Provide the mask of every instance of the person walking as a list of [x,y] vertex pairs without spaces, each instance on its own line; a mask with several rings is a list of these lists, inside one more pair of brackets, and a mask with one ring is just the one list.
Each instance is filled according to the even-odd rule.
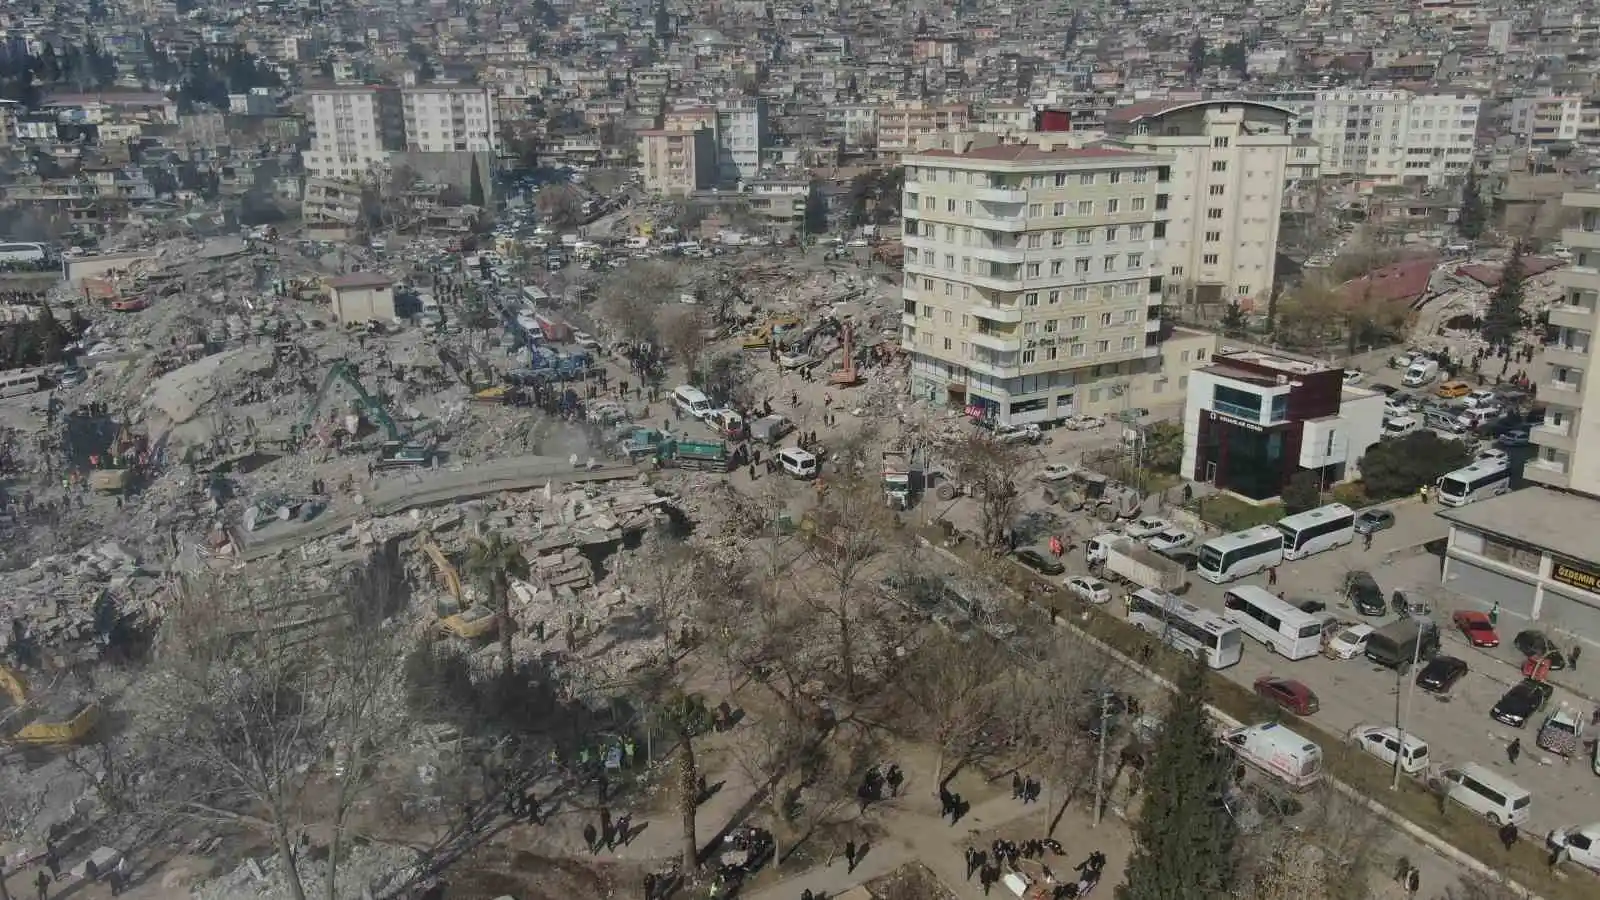
[[1277,569],[1276,565],[1268,568],[1268,587],[1271,588],[1276,586],[1278,580]]
[[1583,648],[1578,644],[1574,644],[1569,655],[1569,668],[1576,671],[1581,653]]
[[37,900],[48,900],[48,888],[52,877],[42,870],[37,873],[35,884],[37,892]]
[[1022,776],[1019,772],[1014,772],[1011,782],[1012,799],[1020,799],[1023,797],[1024,783]]
[[1407,876],[1406,887],[1408,894],[1412,897],[1417,896],[1420,886],[1420,872],[1416,867],[1412,867]]
[[1402,856],[1397,861],[1395,880],[1397,884],[1403,884],[1411,869],[1411,864],[1408,857]]
[[845,847],[845,857],[847,865],[847,873],[853,873],[857,859],[857,844],[852,840],[847,840]]
[[890,788],[892,797],[898,797],[899,792],[904,780],[904,776],[903,772],[898,765],[892,764],[889,768],[886,776],[886,780]]
[[595,826],[591,823],[586,823],[582,833],[585,841],[586,847],[592,854],[597,852],[598,846],[598,834]]
[[1519,835],[1517,827],[1515,824],[1508,822],[1502,825],[1498,831],[1498,836],[1506,851],[1510,851],[1517,841]]
[[1506,754],[1509,762],[1514,765],[1516,764],[1521,752],[1520,738],[1514,738],[1512,742],[1507,746]]
[[1369,531],[1364,533],[1363,538],[1363,551],[1370,551],[1373,543],[1373,533]]

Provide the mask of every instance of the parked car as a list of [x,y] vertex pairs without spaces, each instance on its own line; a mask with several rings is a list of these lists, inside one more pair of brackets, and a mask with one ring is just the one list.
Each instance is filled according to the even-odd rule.
[[1553,686],[1542,680],[1526,678],[1509,689],[1491,709],[1491,716],[1497,721],[1512,727],[1521,728],[1547,704],[1553,694]]
[[1600,822],[1584,826],[1573,826],[1558,828],[1549,833],[1548,842],[1552,851],[1565,849],[1570,860],[1575,863],[1596,872],[1600,872]]
[[1105,421],[1103,417],[1089,414],[1082,414],[1068,417],[1063,422],[1063,426],[1070,430],[1097,430],[1105,426]]
[[1128,523],[1123,529],[1123,535],[1138,541],[1142,541],[1159,533],[1175,528],[1168,520],[1157,517],[1140,517]]
[[1350,386],[1359,385],[1364,379],[1363,373],[1358,370],[1345,370],[1343,374],[1343,384]]
[[1039,481],[1046,483],[1054,483],[1068,479],[1080,471],[1078,467],[1067,463],[1051,463],[1046,465],[1037,477]]
[[1399,753],[1402,743],[1401,733],[1396,727],[1381,725],[1358,725],[1347,734],[1348,740],[1391,767],[1396,763],[1397,756],[1402,757],[1400,762],[1401,770],[1408,774],[1416,774],[1425,770],[1428,766],[1429,750],[1427,743],[1415,735],[1408,733],[1403,736],[1404,755]]
[[1111,598],[1111,592],[1109,586],[1099,579],[1087,576],[1074,576],[1066,580],[1066,586],[1071,593],[1089,603],[1100,604],[1108,603]]
[[1064,574],[1066,568],[1057,560],[1032,549],[1023,549],[1015,552],[1014,556],[1018,562],[1039,573],[1048,576],[1058,576]]
[[1295,607],[1301,611],[1310,614],[1321,613],[1327,611],[1327,606],[1325,602],[1321,600],[1313,598],[1295,598],[1288,601]]
[[1354,526],[1356,532],[1360,534],[1367,534],[1374,533],[1392,528],[1395,523],[1395,517],[1391,511],[1384,509],[1370,509],[1362,511],[1356,516]]
[[1265,675],[1255,679],[1254,690],[1257,695],[1296,715],[1307,716],[1317,712],[1320,706],[1317,696],[1310,688],[1301,682],[1294,680]]
[[1359,657],[1364,654],[1368,640],[1376,629],[1372,626],[1365,624],[1351,624],[1343,629],[1330,640],[1324,650],[1325,655],[1335,659],[1351,659]]
[[1482,611],[1472,610],[1456,611],[1452,616],[1452,621],[1472,646],[1490,648],[1499,646],[1500,640],[1488,615]]
[[1393,385],[1379,382],[1370,385],[1368,389],[1381,393],[1387,397],[1392,397],[1399,392],[1399,388]]
[[1543,632],[1536,630],[1525,630],[1517,634],[1514,639],[1514,647],[1527,658],[1542,658],[1548,660],[1551,670],[1561,670],[1567,667],[1564,652]]
[[1417,686],[1434,693],[1447,693],[1468,671],[1467,662],[1451,656],[1439,655],[1428,661],[1418,673],[1415,682]]
[[1368,616],[1377,616],[1385,614],[1387,607],[1382,589],[1370,573],[1362,570],[1354,570],[1346,573],[1344,581],[1344,595],[1360,614]]
[[1503,433],[1496,439],[1502,446],[1516,448],[1529,446],[1531,443],[1530,430],[1519,426]]
[[1028,423],[1020,425],[1000,425],[995,428],[993,436],[996,441],[1005,444],[1038,444],[1042,439],[1042,433],[1039,427],[1034,424]]
[[1192,544],[1195,536],[1190,532],[1176,528],[1165,530],[1146,538],[1145,542],[1148,547],[1158,553],[1181,548]]

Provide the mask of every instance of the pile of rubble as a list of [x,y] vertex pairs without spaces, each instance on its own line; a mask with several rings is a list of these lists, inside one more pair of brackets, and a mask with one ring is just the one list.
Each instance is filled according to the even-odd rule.
[[[380,896],[416,877],[420,862],[417,850],[397,845],[363,842],[349,846],[342,854],[338,867],[335,897],[354,898]],[[248,860],[230,873],[194,887],[190,893],[191,900],[288,900],[290,893],[284,880],[278,856],[274,854]],[[326,894],[326,870],[319,860],[302,856],[296,864],[307,897],[320,897]]]
[[140,567],[138,559],[115,543],[107,542],[72,553],[40,558],[26,569],[5,573],[6,590],[0,598],[0,615],[10,621],[10,627],[0,631],[0,656],[9,650],[19,638],[36,646],[65,650],[104,640],[119,623],[143,628],[159,618],[161,582]]

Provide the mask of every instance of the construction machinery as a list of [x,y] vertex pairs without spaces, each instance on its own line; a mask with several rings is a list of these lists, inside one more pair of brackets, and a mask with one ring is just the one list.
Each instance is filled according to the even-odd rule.
[[842,325],[842,351],[843,359],[841,365],[830,373],[829,380],[832,385],[839,387],[849,387],[857,385],[860,381],[860,377],[855,357],[855,351],[853,331],[853,325],[847,322]]
[[749,351],[767,350],[775,344],[781,349],[789,338],[798,331],[803,323],[800,318],[793,316],[782,316],[773,318],[747,335],[742,342],[742,349]]
[[303,441],[309,435],[312,422],[334,384],[343,381],[356,395],[358,409],[366,419],[381,429],[385,436],[377,464],[383,467],[393,467],[425,465],[432,461],[433,455],[431,448],[408,440],[380,401],[369,394],[361,383],[355,365],[345,360],[338,360],[332,366],[295,427],[296,441]]
[[10,699],[15,708],[8,717],[19,717],[25,720],[21,728],[7,738],[0,737],[14,743],[44,746],[61,746],[79,743],[93,732],[100,719],[100,707],[93,701],[73,700],[51,704],[38,704],[30,701],[26,684],[21,676],[4,666],[0,666],[0,688]]
[[440,603],[438,613],[442,616],[454,615],[465,609],[467,604],[459,574],[442,549],[429,533],[423,532],[417,538],[420,548],[432,563],[443,586],[450,598],[450,604]]

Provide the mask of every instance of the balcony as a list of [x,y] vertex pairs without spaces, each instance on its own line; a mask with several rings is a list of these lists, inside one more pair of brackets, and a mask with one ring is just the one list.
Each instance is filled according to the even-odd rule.
[[1028,193],[1025,188],[1015,187],[972,187],[967,189],[968,195],[977,200],[988,202],[1024,204],[1028,199]]
[[1553,327],[1563,327],[1584,330],[1594,330],[1596,323],[1596,311],[1592,301],[1574,303],[1568,297],[1558,301],[1549,311],[1549,324]]
[[1249,422],[1259,422],[1261,417],[1261,411],[1259,407],[1253,407],[1221,401],[1213,400],[1211,407],[1213,412]]
[[1011,351],[1019,351],[1021,347],[1021,337],[1014,333],[1008,335],[997,332],[974,331],[968,333],[967,340],[976,346],[1002,352]]
[[1013,244],[1008,246],[999,243],[988,245],[975,245],[965,248],[976,259],[1009,264],[1022,263],[1027,257],[1027,252],[1023,247]]
[[1541,457],[1529,460],[1524,468],[1524,477],[1529,481],[1557,488],[1567,488],[1570,484],[1570,478],[1566,462],[1562,460],[1548,460]]
[[1592,224],[1587,228],[1572,228],[1564,229],[1562,233],[1562,240],[1568,247],[1574,250],[1600,250],[1600,225]]
[[1022,318],[1022,310],[1019,306],[1013,305],[1006,306],[987,304],[969,304],[966,308],[970,315],[987,321],[1012,324],[1020,322]]
[[1551,404],[1569,408],[1578,408],[1582,402],[1581,382],[1576,380],[1567,380],[1559,381],[1552,379],[1542,382],[1539,386],[1539,399]]
[[1148,334],[1155,333],[1159,333],[1162,329],[1162,321],[1159,317],[1146,319],[1144,326],[1144,333]]
[[1571,345],[1563,345],[1553,344],[1546,347],[1543,352],[1543,358],[1546,363],[1553,365],[1581,369],[1586,368],[1589,364],[1589,356],[1587,348]]
[[[1008,274],[990,273],[982,273],[964,274],[960,276],[961,280],[976,286],[996,291],[1009,292],[1019,292],[1023,290],[1023,277],[1019,266],[1017,271]],[[930,267],[923,267],[927,271],[934,274],[939,274]]]
[[1530,439],[1537,447],[1548,447],[1569,452],[1574,448],[1574,439],[1572,435],[1572,423],[1570,419],[1559,425],[1552,425],[1547,422],[1533,427],[1529,432]]
[[1027,222],[1019,210],[1015,215],[1000,217],[983,214],[974,214],[965,220],[975,227],[993,231],[1008,233],[1019,233],[1025,230],[1027,226]]

